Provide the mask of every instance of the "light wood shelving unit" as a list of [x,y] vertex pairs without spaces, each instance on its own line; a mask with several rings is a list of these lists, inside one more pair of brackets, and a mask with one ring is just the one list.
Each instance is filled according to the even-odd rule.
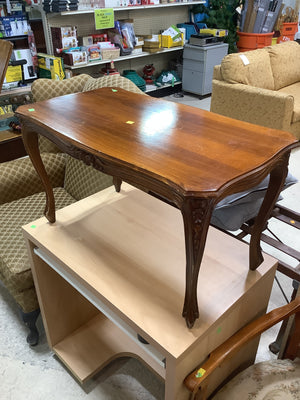
[[[121,193],[115,193],[113,186],[56,212],[56,222],[50,225],[44,217],[23,228],[31,262],[34,279],[49,345],[58,357],[82,384],[115,358],[124,356],[137,357],[165,381],[165,400],[188,400],[189,393],[183,384],[183,379],[207,357],[209,353],[246,323],[265,312],[268,302],[277,263],[272,257],[265,255],[264,261],[256,271],[248,271],[248,246],[213,228],[209,231],[204,257],[199,275],[198,296],[200,316],[192,329],[188,329],[181,315],[184,297],[185,279],[185,255],[182,217],[179,210],[123,182]],[[227,363],[214,376],[209,392],[215,389],[221,380],[236,368],[254,361],[258,340]],[[138,340],[139,334],[150,344],[145,344]]]

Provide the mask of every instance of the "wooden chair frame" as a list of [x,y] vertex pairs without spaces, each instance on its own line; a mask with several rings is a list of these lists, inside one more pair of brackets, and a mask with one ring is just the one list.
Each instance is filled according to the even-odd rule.
[[300,347],[300,295],[289,304],[273,310],[247,325],[221,345],[212,352],[206,362],[201,365],[202,377],[198,376],[199,367],[189,374],[184,381],[185,386],[191,391],[191,400],[207,400],[206,391],[211,373],[221,366],[224,361],[233,357],[243,346],[269,328],[283,320],[295,314],[295,319],[293,329],[287,341],[286,349],[283,354],[283,358],[288,358],[294,360],[299,353]]
[[9,42],[11,41],[1,40],[0,41],[0,93],[2,88],[2,87],[5,77],[7,69],[9,63],[13,48],[13,43]]

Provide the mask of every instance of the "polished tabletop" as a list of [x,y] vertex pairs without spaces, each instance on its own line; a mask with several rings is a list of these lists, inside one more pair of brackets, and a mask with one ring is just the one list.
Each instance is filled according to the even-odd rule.
[[96,155],[129,165],[152,177],[166,181],[184,193],[209,193],[226,190],[226,184],[253,170],[258,169],[271,158],[293,142],[289,133],[261,127],[235,120],[199,109],[143,95],[138,95],[122,89],[103,88],[89,92],[73,94],[48,100],[34,104],[34,112],[27,106],[20,107],[17,112],[40,125],[55,132],[55,136],[71,143]]

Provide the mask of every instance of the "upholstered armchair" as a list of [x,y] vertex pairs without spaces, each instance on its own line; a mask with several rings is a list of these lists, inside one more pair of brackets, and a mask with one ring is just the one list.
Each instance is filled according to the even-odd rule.
[[[38,332],[36,326],[36,320],[39,314],[39,306],[35,290],[29,262],[21,228],[25,224],[43,216],[45,201],[44,189],[36,172],[29,158],[25,157],[0,164],[0,279],[18,304],[23,320],[29,328],[28,343],[35,346],[38,342]],[[112,178],[60,152],[56,146],[41,135],[39,142],[41,155],[55,192],[56,208],[61,208],[103,189],[112,184]],[[34,101],[40,101],[54,97],[76,92],[86,91],[105,86],[117,87],[143,94],[129,79],[115,75],[96,79],[84,74],[63,81],[57,81],[46,79],[37,79],[32,86],[32,93]]]
[[[264,315],[243,328],[212,352],[207,360],[190,374],[185,380],[185,385],[191,392],[190,400],[205,400],[209,398],[213,400],[295,400],[300,399],[300,295],[294,300],[288,304],[272,311]],[[288,321],[286,334],[281,354],[284,359],[277,359],[258,363],[251,366],[237,375],[232,379],[215,394],[211,397],[207,397],[207,389],[209,386],[209,380],[215,370],[222,367],[223,362],[230,358],[239,351],[242,351],[242,347],[269,328],[288,317],[293,318]]]

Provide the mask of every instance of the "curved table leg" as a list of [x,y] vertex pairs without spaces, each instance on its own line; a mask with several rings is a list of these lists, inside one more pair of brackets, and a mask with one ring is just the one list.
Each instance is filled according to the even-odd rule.
[[280,193],[283,187],[288,171],[288,163],[290,151],[282,156],[270,173],[270,178],[268,188],[264,199],[252,229],[250,242],[249,265],[250,269],[254,270],[263,262],[263,258],[261,249],[260,244],[261,235],[264,229]]
[[116,192],[120,192],[121,188],[122,180],[120,178],[113,176],[113,184],[115,187]]
[[188,328],[192,328],[196,319],[199,317],[197,298],[197,290],[198,276],[205,246],[207,234],[214,205],[214,201],[211,199],[186,199],[181,207],[181,211],[183,216],[185,237],[186,261],[186,288],[183,312],[182,314],[185,319]]
[[53,189],[48,176],[42,160],[40,155],[38,143],[38,134],[34,132],[24,124],[22,124],[22,136],[25,148],[44,186],[46,194],[46,204],[44,214],[50,223],[55,223],[55,201],[53,193]]

